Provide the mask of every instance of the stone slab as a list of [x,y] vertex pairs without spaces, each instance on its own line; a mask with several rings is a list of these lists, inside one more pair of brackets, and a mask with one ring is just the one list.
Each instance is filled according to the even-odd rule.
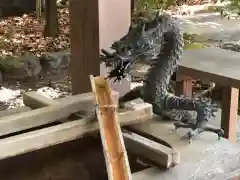
[[218,176],[218,179],[222,179],[225,175],[237,170],[240,169],[240,145],[236,144],[233,144],[229,141],[225,139],[217,140],[217,136],[212,133],[204,133],[190,144],[188,143],[187,139],[183,138],[187,131],[187,130],[180,129],[178,133],[173,131],[173,126],[171,122],[163,121],[159,118],[154,118],[153,120],[146,122],[133,125],[131,127],[136,130],[153,135],[153,136],[163,140],[171,146],[179,151],[181,155],[181,164],[175,167],[170,170],[166,171],[155,168],[150,168],[133,174],[133,179],[136,180],[157,180],[160,178],[163,180],[187,180],[194,179],[196,180],[211,179]]

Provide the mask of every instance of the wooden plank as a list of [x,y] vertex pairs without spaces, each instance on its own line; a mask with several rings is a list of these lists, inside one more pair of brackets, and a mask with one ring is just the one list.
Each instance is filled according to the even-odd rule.
[[[1,139],[0,144],[1,153],[0,154],[0,159],[4,159],[10,157],[22,154],[29,152],[47,147],[77,139],[87,135],[94,132],[98,132],[99,126],[97,121],[90,121],[87,119],[81,119],[79,120],[73,121],[38,130],[18,135],[3,139]],[[127,111],[119,113],[119,121],[121,125],[129,125],[133,123],[140,122],[148,120],[152,115],[152,105],[145,103],[143,104],[135,104],[133,107],[134,111]]]
[[117,121],[117,113],[116,115],[117,104],[115,104],[111,95],[111,89],[108,84],[104,77],[94,77],[90,74],[90,79],[93,93],[94,93],[97,106],[96,108],[98,123],[99,121],[100,131],[101,137],[106,164],[108,175],[109,180],[128,180],[132,179],[131,174],[130,167],[123,139],[119,123]]
[[127,150],[139,156],[150,163],[160,168],[167,169],[174,166],[179,164],[180,162],[180,153],[177,151],[173,149],[146,138],[137,134],[133,133],[129,131],[123,131],[123,134],[124,140]]
[[11,115],[19,113],[31,111],[32,109],[30,107],[24,106],[22,107],[21,107],[10,109],[5,110],[1,111],[0,112],[0,118],[2,118],[2,117]]
[[83,110],[87,110],[91,112],[88,113],[92,113],[93,107],[93,97],[92,93],[88,94],[80,94],[73,97],[69,97],[67,102],[65,99],[62,104],[60,100],[60,104],[52,106],[49,106],[38,109],[33,110],[29,112],[25,112],[0,118],[0,136],[26,129],[46,124],[59,120],[66,118],[73,113]]
[[31,92],[24,93],[23,96],[23,102],[25,105],[34,109],[40,108],[50,105],[57,105],[58,103],[58,102],[52,99],[46,97],[40,94],[35,91],[29,91]]
[[[61,104],[58,101],[48,98],[40,94],[35,91],[29,91],[31,92],[24,93],[23,96],[23,103],[27,106],[32,108],[33,109],[42,108],[42,107],[58,105]],[[64,118],[58,119],[58,121],[63,122],[64,122],[68,121],[67,117],[62,117]],[[67,101],[67,100],[68,99],[64,100]]]
[[238,117],[238,103],[239,89],[229,87],[225,87],[223,88],[222,105],[222,115],[221,126],[225,132],[225,137],[233,142],[236,142],[237,123]]
[[[23,97],[23,101],[26,106],[28,106],[32,108],[39,108],[51,105],[55,105],[59,103],[64,103],[70,101],[74,101],[75,99],[79,99],[79,100],[83,98],[82,105],[81,106],[80,110],[82,111],[86,111],[87,112],[92,109],[94,102],[94,97],[92,92],[86,93],[70,96],[65,97],[57,99],[51,99],[44,96],[40,94],[35,91],[31,91],[31,92],[24,93]],[[112,91],[113,100],[117,103],[119,95],[117,91]],[[82,97],[86,97],[84,98]]]

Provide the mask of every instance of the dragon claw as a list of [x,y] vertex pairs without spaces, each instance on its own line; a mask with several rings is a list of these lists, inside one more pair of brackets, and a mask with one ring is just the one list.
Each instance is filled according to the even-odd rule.
[[189,131],[188,134],[188,140],[190,145],[192,142],[192,137],[193,137],[190,133]]
[[192,143],[192,138],[197,136],[198,135],[202,132],[201,129],[193,129],[195,130],[190,130],[187,134],[189,142],[190,143]]
[[175,124],[174,122],[175,130],[176,131],[180,128],[190,128],[191,130],[187,133],[188,139],[190,143],[192,142],[192,138],[204,132],[211,132],[217,134],[218,138],[219,141],[222,138],[220,137],[224,137],[224,131],[222,129],[218,129],[213,127],[210,127],[206,125],[199,127],[198,128],[197,124],[190,123],[184,124],[180,122],[176,122]]
[[217,131],[216,129],[216,133],[218,136],[218,140],[219,140],[224,137],[224,131],[222,129],[218,129]]

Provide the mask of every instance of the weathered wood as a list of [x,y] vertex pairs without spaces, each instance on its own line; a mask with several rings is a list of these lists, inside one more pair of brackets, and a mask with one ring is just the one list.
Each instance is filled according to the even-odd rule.
[[192,97],[192,82],[193,78],[186,76],[184,76],[180,74],[177,71],[176,76],[176,94],[180,96],[180,95],[184,95],[186,97],[190,97],[188,98]]
[[[32,108],[33,109],[42,108],[42,107],[58,105],[62,103],[60,102],[59,102],[55,100],[48,98],[40,94],[35,91],[29,91],[31,92],[24,93],[23,96],[23,103],[27,106]],[[57,120],[61,122],[65,122],[69,120],[68,119],[67,117],[63,117],[63,118]],[[64,105],[64,102],[68,101],[68,100],[66,97],[62,102]]]
[[0,118],[0,135],[4,135],[15,132],[34,127],[46,124],[53,122],[57,120],[61,120],[64,118],[66,118],[73,113],[83,110],[90,111],[92,111],[93,107],[93,97],[92,93],[86,94],[88,93],[84,94],[80,94],[73,97],[69,97],[66,101],[66,98],[62,103],[60,100],[60,104],[52,106],[49,106],[38,109],[33,110],[29,112],[25,112]]
[[0,112],[0,118],[11,115],[19,113],[31,111],[32,109],[30,107],[24,106],[22,107],[21,107],[10,109],[5,110],[1,111]]
[[156,142],[139,135],[131,132],[129,131],[123,131],[123,134],[124,140],[127,150],[139,156],[150,163],[160,168],[167,169],[174,166],[179,164],[180,162],[180,153],[177,151],[166,146],[160,144]]
[[94,93],[97,106],[96,109],[98,122],[99,122],[101,138],[103,146],[103,150],[105,158],[108,175],[109,180],[128,180],[132,179],[131,177],[131,173],[128,159],[121,131],[120,126],[117,121],[117,113],[116,115],[117,104],[115,104],[111,95],[111,89],[108,84],[104,77],[94,77],[90,74],[90,79],[93,93]]
[[99,0],[86,0],[88,1],[71,0],[69,3],[70,14],[71,38],[71,58],[70,67],[71,75],[72,93],[75,94],[90,92],[91,88],[89,80],[89,74],[100,75],[99,44]]
[[[94,132],[98,132],[99,126],[97,121],[89,121],[89,119],[81,119],[79,120],[73,121],[38,130],[18,135],[3,139],[0,142],[0,147],[1,151],[0,155],[0,159],[3,159],[25,153],[40,149],[54,145],[70,141],[76,139],[80,138]],[[130,125],[130,124],[148,120],[152,115],[152,105],[145,103],[143,104],[135,104],[132,111],[119,112],[119,121],[121,125]],[[34,117],[32,120],[33,121]]]
[[[54,100],[46,97],[40,94],[35,91],[30,91],[32,92],[28,92],[23,95],[23,101],[25,105],[35,109],[47,106],[59,104],[63,103],[64,104],[66,102],[75,100],[77,98],[82,99],[80,98],[84,97],[86,98],[80,108],[81,116],[87,117],[88,116],[92,116],[93,114],[94,97],[92,92],[88,93],[79,94],[79,95],[68,96],[63,98],[57,99]],[[118,92],[112,91],[113,100],[117,103],[118,101],[119,96]],[[66,121],[66,117],[62,119],[61,122],[65,122]]]
[[222,100],[222,114],[221,127],[224,129],[225,133],[225,137],[233,142],[236,142],[236,132],[237,128],[238,112],[238,103],[239,89],[228,87],[224,87],[223,91]]
[[23,96],[23,102],[25,105],[34,109],[40,108],[51,105],[57,105],[60,103],[55,100],[48,98],[40,94],[35,91],[29,91],[31,92],[24,93]]
[[[83,98],[84,104],[85,102],[84,106],[80,106],[83,107],[80,109],[87,111],[87,108],[92,107],[94,103],[94,97],[92,92],[85,93],[71,96],[69,96],[57,99],[51,99],[40,94],[35,91],[31,91],[23,94],[23,101],[25,105],[30,107],[33,108],[39,108],[51,105],[55,105],[61,103],[63,103],[67,101],[73,101],[76,99],[82,99],[82,97],[84,97],[86,98]],[[118,92],[114,91],[112,91],[113,100],[116,102],[118,101]]]

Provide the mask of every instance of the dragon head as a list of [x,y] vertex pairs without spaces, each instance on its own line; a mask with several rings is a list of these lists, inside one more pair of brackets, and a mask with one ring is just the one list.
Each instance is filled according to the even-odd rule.
[[153,18],[146,18],[140,14],[134,23],[131,25],[127,34],[119,40],[113,43],[111,47],[116,52],[109,58],[105,56],[105,62],[112,70],[109,74],[108,78],[116,78],[116,80],[120,80],[126,76],[130,72],[132,65],[136,63],[140,59],[152,59],[158,56],[161,50],[164,38],[163,37],[164,30],[164,26],[161,24],[167,22],[163,19],[167,16],[159,15],[159,10]]

